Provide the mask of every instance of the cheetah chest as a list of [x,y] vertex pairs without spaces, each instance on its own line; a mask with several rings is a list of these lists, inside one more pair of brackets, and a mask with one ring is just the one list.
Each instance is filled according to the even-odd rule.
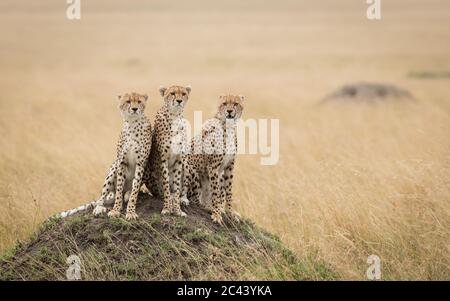
[[174,187],[173,186],[174,178],[177,171],[176,168],[176,163],[179,161],[181,161],[181,157],[180,154],[171,152],[172,153],[169,153],[168,165],[169,171],[169,184],[171,188],[172,191]]
[[229,167],[232,162],[233,158],[234,160],[234,155],[232,154],[225,154],[224,157],[220,166],[219,172],[220,174],[228,167]]
[[133,181],[136,169],[136,165],[138,160],[138,156],[141,146],[139,142],[138,137],[133,130],[129,135],[124,146],[124,157],[126,169],[126,175],[125,173],[126,178],[125,182],[126,182],[125,186],[131,188],[132,182]]

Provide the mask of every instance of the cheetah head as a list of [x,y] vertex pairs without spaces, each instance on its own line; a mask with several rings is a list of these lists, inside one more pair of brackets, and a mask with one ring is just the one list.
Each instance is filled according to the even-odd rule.
[[122,114],[125,119],[135,118],[140,116],[144,114],[145,107],[148,96],[144,94],[140,94],[134,92],[130,93],[126,93],[118,96],[119,104],[119,108]]
[[191,90],[191,86],[182,87],[184,86],[171,86],[168,88],[164,87],[160,87],[159,91],[161,95],[164,99],[165,104],[173,114],[178,114],[182,113],[185,106],[188,100]]
[[236,121],[241,117],[243,109],[244,96],[240,95],[220,95],[220,104],[218,110],[217,117],[222,120],[231,120]]

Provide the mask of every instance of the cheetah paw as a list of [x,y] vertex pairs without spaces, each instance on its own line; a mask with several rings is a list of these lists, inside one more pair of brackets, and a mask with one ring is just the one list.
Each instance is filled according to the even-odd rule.
[[189,206],[190,202],[187,198],[188,197],[183,196],[181,199],[181,204],[186,205],[184,206]]
[[214,212],[211,216],[212,219],[214,223],[215,223],[222,226],[224,225],[222,217],[220,214],[214,214]]
[[161,212],[162,215],[169,215],[170,214],[170,210],[165,208],[163,208]]
[[175,215],[182,217],[186,217],[188,215],[186,213],[181,210],[180,211],[175,213]]
[[138,217],[138,215],[134,212],[127,212],[125,218],[128,220],[136,220]]
[[120,216],[120,212],[116,210],[112,209],[109,213],[108,211],[108,217],[115,218]]
[[97,205],[93,210],[93,214],[94,216],[98,216],[106,212],[107,210],[107,208],[102,205]]

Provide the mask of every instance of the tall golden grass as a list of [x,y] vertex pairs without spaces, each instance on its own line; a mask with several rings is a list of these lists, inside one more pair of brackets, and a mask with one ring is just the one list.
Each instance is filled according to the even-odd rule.
[[[260,166],[258,156],[241,156],[238,160],[235,182],[236,208],[245,216],[277,234],[299,255],[325,260],[334,266],[343,279],[365,279],[367,255],[376,254],[381,258],[383,279],[450,279],[450,127],[449,78],[419,79],[407,76],[412,72],[440,72],[450,70],[450,4],[437,1],[409,1],[383,2],[381,21],[367,21],[365,1],[274,1],[267,5],[257,1],[227,1],[219,4],[204,0],[188,1],[82,1],[82,20],[67,21],[64,1],[7,1],[0,3],[0,252],[29,235],[47,216],[98,197],[104,176],[113,158],[121,122],[115,99],[116,94],[132,90],[149,93],[148,116],[153,117],[161,102],[157,89],[160,84],[192,84],[193,90],[185,116],[192,120],[193,110],[203,110],[205,119],[214,112],[219,94],[230,92],[247,95],[244,118],[280,118],[280,162],[274,166]],[[392,83],[410,89],[416,100],[368,103],[340,103],[318,104],[321,98],[343,84],[362,80]]]

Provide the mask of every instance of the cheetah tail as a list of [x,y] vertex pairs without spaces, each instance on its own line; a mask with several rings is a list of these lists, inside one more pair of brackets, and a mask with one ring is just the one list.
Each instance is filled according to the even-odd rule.
[[78,212],[88,210],[100,204],[102,204],[102,200],[96,200],[91,202],[72,209],[65,211],[62,212],[54,215],[53,218],[64,218],[73,215]]

